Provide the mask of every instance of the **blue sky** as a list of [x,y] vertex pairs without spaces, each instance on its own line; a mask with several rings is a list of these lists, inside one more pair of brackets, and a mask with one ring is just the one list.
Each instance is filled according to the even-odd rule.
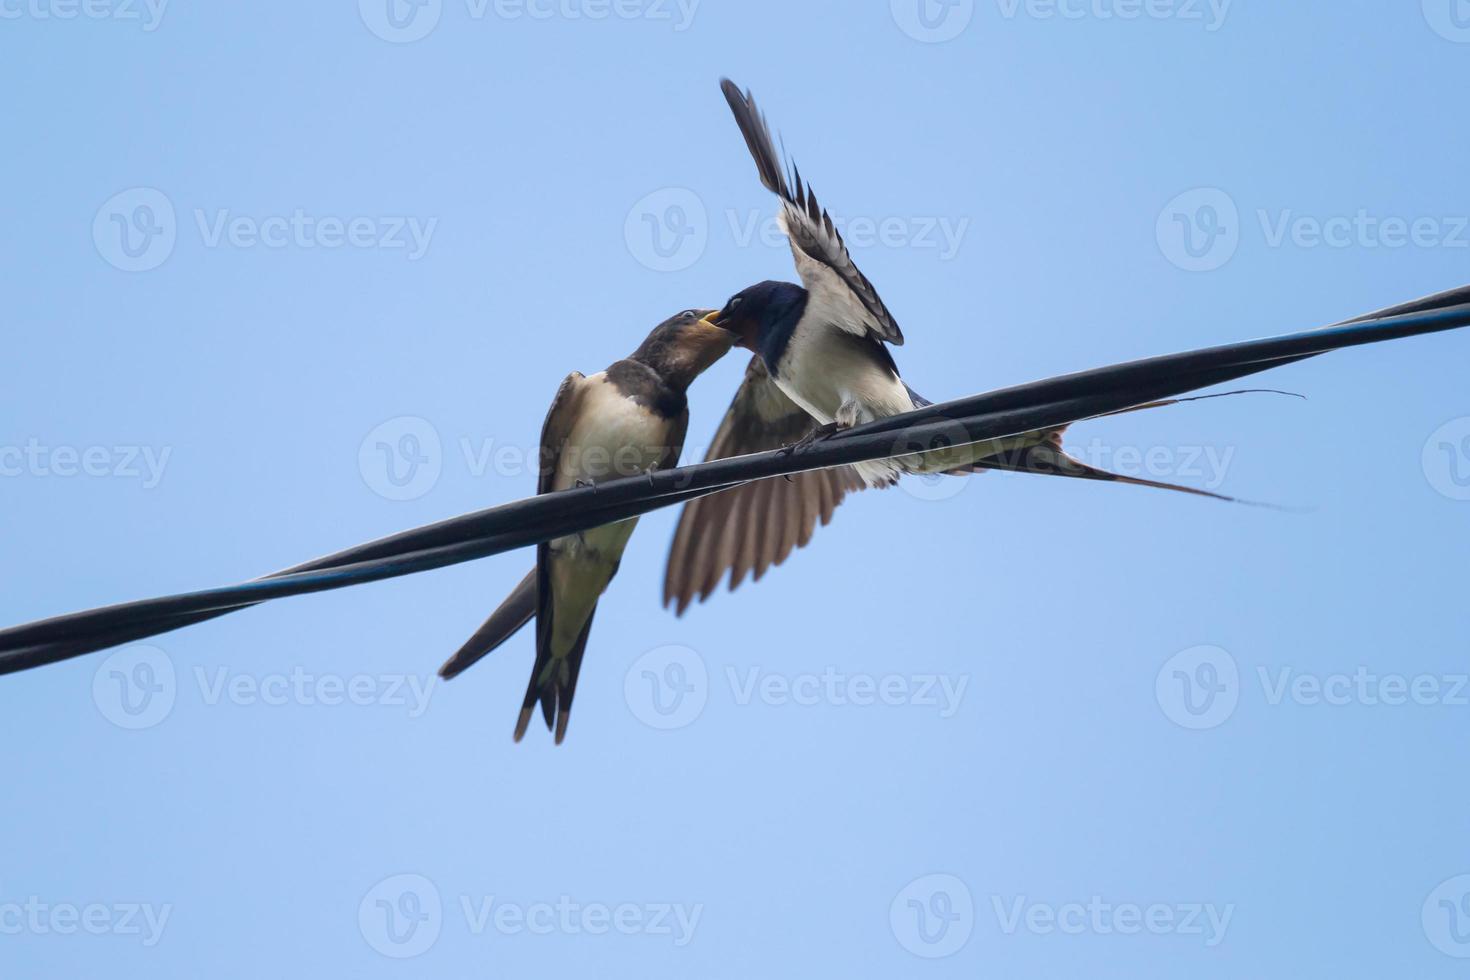
[[[1262,377],[1308,400],[1250,395],[1078,425],[1069,444],[1089,462],[1293,507],[1277,512],[1143,490],[1000,475],[858,495],[786,566],[675,619],[657,603],[674,513],[645,517],[598,615],[566,744],[509,738],[533,651],[526,635],[445,686],[432,673],[528,568],[529,553],[269,607],[0,682],[7,804],[0,816],[0,974],[9,977],[495,976],[1460,976],[1470,946],[1470,857],[1464,765],[1470,638],[1462,568],[1470,539],[1470,336],[1447,335],[1331,355]],[[0,394],[0,611],[5,625],[108,602],[235,581],[390,532],[529,494],[526,458],[560,378],[625,356],[659,319],[792,271],[771,208],[715,85],[723,73],[752,88],[909,338],[897,359],[912,386],[937,399],[1152,354],[1304,328],[1470,281],[1469,137],[1454,122],[1470,53],[1470,10],[1462,3],[1061,0],[778,4],[755,0],[376,0],[236,5],[0,0],[0,73],[7,99],[0,316],[9,367]],[[703,451],[745,365],[731,356],[694,386],[688,456]]]

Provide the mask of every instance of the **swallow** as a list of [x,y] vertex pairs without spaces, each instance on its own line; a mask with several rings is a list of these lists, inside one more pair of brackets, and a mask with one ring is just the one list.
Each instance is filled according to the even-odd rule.
[[[715,310],[690,308],[659,324],[630,356],[589,377],[574,371],[561,384],[541,428],[538,495],[677,465],[688,426],[687,389],[694,379],[732,348],[734,336],[711,321]],[[440,669],[441,677],[452,678],[500,645],[534,617],[536,657],[513,734],[515,741],[522,740],[538,703],[549,731],[554,728],[556,745],[563,741],[580,669],[598,601],[616,573],[625,548],[637,522],[637,517],[548,541],[537,547],[536,565],[468,641]]]
[[[735,293],[711,319],[736,337],[735,345],[753,352],[745,377],[721,423],[706,460],[793,447],[850,427],[932,405],[903,381],[889,347],[903,345],[903,332],[869,279],[856,266],[830,216],[793,163],[787,170],[776,152],[769,129],[751,94],[723,78],[720,85],[764,185],[780,199],[779,223],[789,242],[800,283],[766,280]],[[754,581],[809,541],[818,523],[825,525],[847,494],[867,487],[891,487],[903,473],[940,473],[962,476],[992,468],[1140,485],[1229,500],[1234,499],[1194,488],[1119,475],[1087,465],[1061,449],[1062,427],[1023,434],[983,445],[899,456],[747,484],[684,505],[665,572],[664,603],[682,614],[696,597],[703,602],[727,573],[732,591],[751,573]]]

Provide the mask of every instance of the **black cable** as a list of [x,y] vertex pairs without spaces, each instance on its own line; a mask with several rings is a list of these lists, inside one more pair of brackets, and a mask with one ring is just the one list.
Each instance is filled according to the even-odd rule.
[[50,663],[201,622],[272,599],[382,580],[483,557],[631,517],[749,481],[936,448],[986,441],[1054,427],[1225,382],[1336,349],[1470,326],[1470,286],[1425,298],[1322,329],[1145,359],[974,395],[859,426],[800,448],[705,462],[524,499],[382,538],[238,585],[99,608],[0,630],[0,674]]

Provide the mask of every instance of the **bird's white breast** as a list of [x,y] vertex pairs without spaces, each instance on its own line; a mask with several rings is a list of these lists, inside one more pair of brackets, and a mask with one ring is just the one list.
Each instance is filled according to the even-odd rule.
[[666,452],[671,424],[621,392],[600,373],[587,378],[576,421],[562,450],[559,466],[553,485],[555,489],[567,489],[580,480],[584,482],[602,481],[639,474],[658,464]]
[[859,406],[859,423],[911,411],[915,406],[899,376],[873,354],[868,340],[816,323],[804,322],[796,327],[781,360],[775,382],[792,400],[824,424],[834,421],[841,406],[850,400]]
[[[600,373],[586,378],[576,420],[561,451],[552,488],[567,489],[579,482],[594,483],[638,474],[654,467],[664,458],[672,425],[624,395]],[[552,557],[550,572],[556,599],[552,656],[561,656],[572,647],[585,622],[616,571],[638,518],[632,518],[550,541]]]
[[[640,474],[657,465],[665,456],[671,424],[620,391],[601,373],[587,377],[576,421],[562,450],[553,484],[554,489],[567,489],[581,483],[596,483]],[[636,523],[636,518],[554,540],[552,550],[567,556],[592,556],[616,565]]]

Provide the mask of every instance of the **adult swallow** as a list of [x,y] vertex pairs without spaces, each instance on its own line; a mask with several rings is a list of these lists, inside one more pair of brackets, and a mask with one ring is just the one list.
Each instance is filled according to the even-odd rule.
[[[630,356],[589,377],[575,371],[562,382],[541,430],[538,494],[677,465],[688,425],[686,390],[693,380],[731,348],[734,336],[711,321],[715,310],[686,310],[658,325]],[[516,742],[524,736],[538,701],[548,729],[554,728],[556,744],[562,743],[593,618],[600,597],[616,573],[637,517],[548,541],[538,546],[536,565],[471,638],[440,668],[441,677],[452,678],[505,641],[533,617],[536,621],[536,658],[514,732]]]
[[[869,279],[857,268],[833,222],[793,163],[788,173],[776,151],[766,122],[750,94],[724,78],[720,84],[765,187],[781,199],[779,223],[788,238],[801,284],[768,280],[739,291],[713,318],[754,355],[706,458],[714,459],[776,449],[827,435],[839,429],[911,411],[932,404],[903,382],[888,345],[903,345],[904,335]],[[1061,450],[1062,428],[1027,433],[974,448],[968,447],[866,462],[750,484],[690,502],[681,515],[666,570],[664,600],[681,614],[695,598],[706,599],[728,571],[731,590],[750,572],[756,580],[809,540],[818,522],[825,524],[847,493],[867,487],[890,487],[904,472],[966,474],[991,468],[1136,484],[1232,500],[1206,491],[1118,475],[1091,467]]]

